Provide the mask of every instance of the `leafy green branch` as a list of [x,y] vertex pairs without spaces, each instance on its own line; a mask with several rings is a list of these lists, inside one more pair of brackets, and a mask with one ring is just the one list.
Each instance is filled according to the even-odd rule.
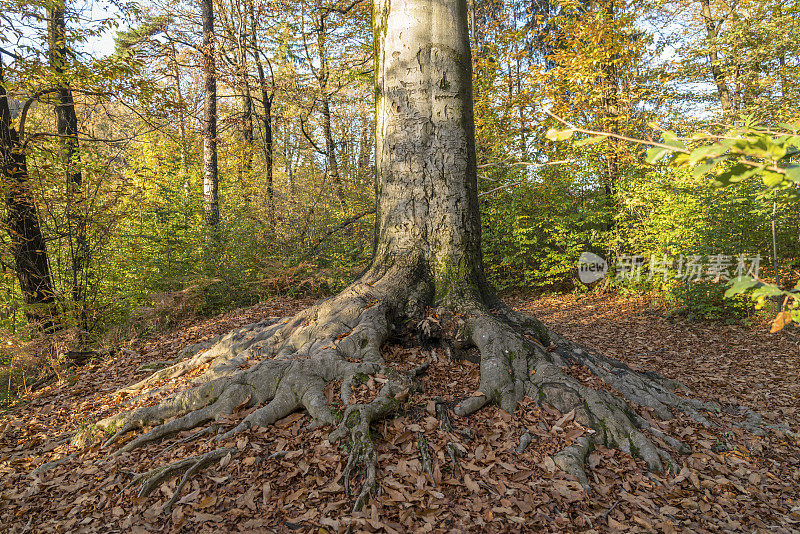
[[800,124],[782,124],[782,131],[758,128],[748,123],[730,129],[722,135],[699,131],[684,139],[670,130],[662,130],[663,142],[633,138],[611,133],[580,128],[549,112],[547,113],[568,128],[562,129],[551,128],[546,135],[549,140],[562,141],[569,139],[577,132],[591,136],[574,142],[574,146],[579,147],[598,143],[607,138],[611,138],[651,147],[647,153],[647,161],[652,164],[664,159],[677,167],[691,168],[695,177],[709,174],[715,179],[715,185],[721,187],[742,181],[758,174],[768,189],[784,189],[800,181],[800,165],[792,160],[800,154]]
[[724,294],[727,299],[751,291],[750,295],[755,303],[756,309],[761,309],[766,303],[768,299],[782,299],[781,308],[773,321],[771,329],[772,333],[779,331],[792,322],[800,323],[800,282],[794,289],[787,291],[781,289],[775,285],[767,283],[752,277],[744,277],[739,280],[731,281],[730,286]]

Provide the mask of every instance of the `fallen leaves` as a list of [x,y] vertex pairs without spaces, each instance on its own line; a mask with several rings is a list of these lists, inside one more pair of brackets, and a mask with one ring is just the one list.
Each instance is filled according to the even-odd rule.
[[[97,531],[274,531],[355,532],[542,531],[635,531],[639,532],[797,530],[800,524],[797,488],[800,484],[800,446],[785,436],[753,437],[732,426],[739,416],[722,411],[720,429],[705,429],[684,415],[664,423],[639,410],[657,428],[692,445],[692,455],[672,453],[680,465],[676,473],[647,473],[642,463],[617,450],[599,447],[589,455],[591,491],[587,494],[574,479],[557,468],[551,455],[587,431],[574,421],[574,412],[564,414],[526,398],[513,415],[491,406],[467,418],[452,418],[449,431],[438,417],[437,406],[451,407],[460,399],[480,394],[478,365],[465,361],[452,362],[434,350],[385,346],[386,360],[408,370],[430,361],[423,394],[405,392],[405,411],[375,425],[381,493],[360,513],[350,514],[351,502],[339,481],[344,466],[341,451],[327,443],[327,428],[307,430],[308,416],[296,412],[268,428],[256,428],[225,445],[236,450],[188,482],[169,517],[159,512],[177,485],[174,479],[145,499],[136,499],[136,488],[127,487],[133,473],[217,448],[212,436],[178,444],[188,433],[111,460],[96,446],[79,450],[69,445],[70,432],[131,400],[110,394],[130,381],[144,360],[175,359],[186,345],[207,340],[234,327],[272,315],[285,315],[308,303],[281,301],[209,320],[158,338],[137,342],[135,349],[94,367],[71,386],[50,387],[0,422],[0,519],[11,532],[22,531],[34,520],[36,532]],[[537,314],[566,336],[628,363],[681,380],[706,399],[734,399],[768,414],[774,420],[796,422],[800,397],[800,356],[797,345],[782,334],[770,337],[738,327],[674,323],[645,312],[643,303],[626,299],[600,300],[590,309],[570,296],[531,303]],[[381,387],[383,377],[375,376],[355,390],[355,397],[368,400]],[[587,370],[572,366],[568,372],[591,387],[608,387],[593,382]],[[43,474],[31,477],[34,467],[58,459],[66,459]],[[250,408],[218,422],[224,429],[236,425]],[[516,452],[521,435],[528,433],[532,443],[521,453]],[[424,436],[428,460],[423,462],[418,436]],[[325,390],[336,400],[340,383]],[[173,381],[166,389],[182,387],[185,382]]]

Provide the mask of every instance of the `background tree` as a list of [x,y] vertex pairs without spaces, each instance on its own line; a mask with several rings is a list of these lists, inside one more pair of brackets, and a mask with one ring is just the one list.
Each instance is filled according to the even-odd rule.
[[71,271],[71,292],[82,330],[88,330],[88,317],[86,307],[86,274],[84,266],[89,257],[86,229],[82,183],[81,161],[78,142],[78,122],[72,92],[65,77],[69,73],[66,64],[68,54],[66,30],[66,3],[57,1],[47,10],[48,24],[48,54],[58,93],[58,100],[54,108],[56,127],[61,143],[61,161],[65,175],[67,208],[66,212],[68,239],[71,249],[72,262]]
[[204,79],[203,95],[204,101],[203,136],[203,193],[205,205],[205,212],[204,219],[207,229],[207,240],[210,245],[215,245],[219,239],[219,180],[217,150],[217,84],[215,35],[214,22],[214,10],[212,0],[202,0],[201,5],[202,27],[202,48]]
[[4,192],[6,212],[6,228],[10,239],[14,268],[24,300],[26,317],[33,329],[48,332],[58,325],[58,313],[56,307],[56,295],[51,275],[47,250],[34,200],[30,189],[26,154],[19,134],[11,123],[21,110],[16,108],[12,114],[9,96],[5,88],[2,53],[0,55],[0,157],[2,161],[2,187]]

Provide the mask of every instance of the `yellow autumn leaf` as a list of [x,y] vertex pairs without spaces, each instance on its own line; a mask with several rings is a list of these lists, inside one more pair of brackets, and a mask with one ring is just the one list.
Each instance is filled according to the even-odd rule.
[[775,333],[781,330],[787,325],[791,323],[791,313],[787,311],[783,311],[778,313],[771,326],[770,333]]

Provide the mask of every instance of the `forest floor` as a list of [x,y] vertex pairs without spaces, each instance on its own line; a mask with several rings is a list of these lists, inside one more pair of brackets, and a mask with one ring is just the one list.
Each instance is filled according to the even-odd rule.
[[[707,430],[683,415],[657,426],[692,446],[691,455],[674,454],[680,466],[678,473],[651,473],[629,455],[600,447],[589,456],[591,489],[587,494],[573,478],[556,469],[551,455],[586,431],[566,416],[526,399],[513,415],[492,407],[464,419],[452,417],[453,430],[445,431],[435,416],[435,401],[464,397],[478,388],[478,366],[472,363],[447,361],[442,351],[385,347],[386,360],[408,368],[432,360],[424,380],[426,392],[413,396],[398,417],[377,424],[381,493],[359,513],[351,513],[352,497],[346,497],[339,482],[345,456],[325,440],[330,428],[306,430],[307,416],[298,412],[270,428],[255,429],[234,440],[238,450],[190,479],[170,514],[160,511],[175,489],[174,480],[145,498],[137,497],[137,488],[128,486],[133,474],[218,447],[209,437],[177,445],[181,436],[110,458],[97,444],[80,450],[70,445],[70,433],[120,409],[118,389],[144,376],[135,372],[145,362],[175,359],[183,347],[268,316],[284,316],[309,305],[309,301],[279,299],[186,326],[165,335],[137,341],[115,357],[83,368],[73,383],[55,385],[37,393],[0,417],[0,530],[10,532],[381,532],[510,532],[525,531],[718,532],[800,532],[800,442],[784,436],[755,437],[738,430],[735,417],[724,412],[715,418],[721,427]],[[785,422],[797,432],[800,414],[800,341],[796,333],[769,334],[766,328],[689,322],[671,318],[642,299],[562,296],[535,300],[511,300],[517,308],[534,314],[564,336],[637,368],[655,370],[690,387],[696,396],[712,401],[741,403],[760,411],[769,422]],[[520,455],[514,451],[525,429],[535,437],[530,447]],[[31,474],[40,464],[70,456],[43,474]],[[381,385],[369,382],[360,394],[371,395]],[[448,444],[464,453],[454,461],[448,453]],[[247,410],[224,423],[232,427]],[[423,456],[432,459],[425,470]]]

